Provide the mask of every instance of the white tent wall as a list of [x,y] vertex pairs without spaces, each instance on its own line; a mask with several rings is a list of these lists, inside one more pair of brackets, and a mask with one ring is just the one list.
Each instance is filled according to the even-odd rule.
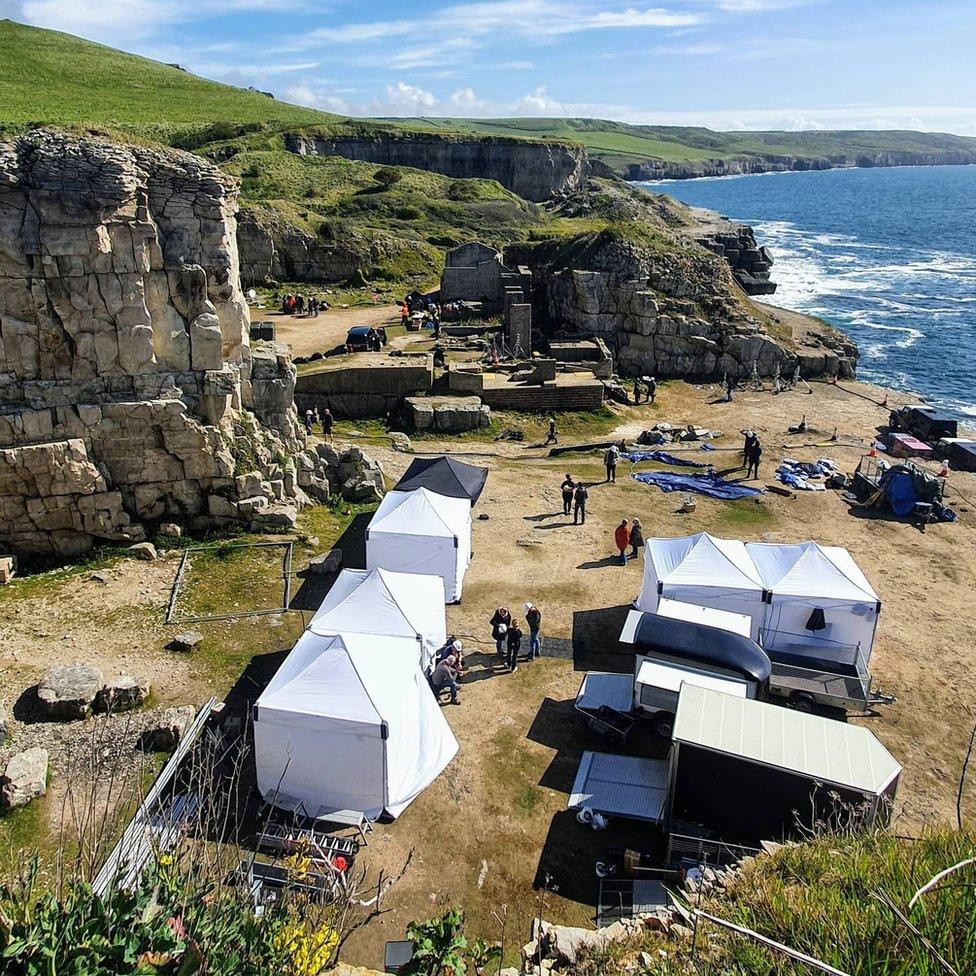
[[[767,650],[793,654],[856,666],[859,657],[865,668],[870,658],[877,625],[880,602],[877,594],[847,550],[839,547],[822,547],[812,541],[795,545],[751,543],[746,546],[769,592],[763,629],[764,645]],[[824,627],[810,630],[811,617],[817,610],[822,611]]]
[[361,810],[372,818],[378,817],[386,804],[377,800],[386,796],[386,747],[379,726],[372,727],[331,720],[316,721],[315,728],[298,726],[281,720],[282,716],[266,713],[254,723],[255,758],[258,789],[267,798],[278,797],[278,804],[287,808],[293,800],[300,800],[306,813],[313,816],[320,808]]
[[444,581],[445,601],[453,603],[461,599],[464,575],[471,558],[471,524],[470,506],[467,500],[437,495],[422,488],[411,492],[388,492],[373,518],[366,532],[366,556],[368,569],[385,569],[397,572],[440,576]]

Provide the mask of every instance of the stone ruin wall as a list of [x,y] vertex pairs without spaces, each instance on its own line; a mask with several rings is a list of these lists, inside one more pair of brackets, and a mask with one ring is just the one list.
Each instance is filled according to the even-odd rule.
[[727,264],[703,252],[678,251],[661,253],[618,242],[606,244],[588,260],[589,269],[536,267],[536,276],[542,283],[547,316],[565,338],[588,335],[603,340],[613,354],[619,374],[707,380],[720,378],[726,373],[735,378],[749,377],[755,365],[760,376],[791,375],[798,364],[803,375],[853,375],[858,351],[851,343],[834,347],[826,335],[817,340],[824,345],[787,344],[769,335],[734,294]]
[[375,467],[360,456],[339,458],[331,448],[307,450],[294,405],[295,370],[284,346],[249,346],[247,307],[240,289],[236,237],[237,190],[232,180],[211,164],[188,154],[39,131],[0,145],[0,546],[19,554],[79,555],[98,541],[138,542],[160,521],[178,522],[197,530],[236,525],[258,530],[290,527],[309,494],[323,501],[336,486],[350,494],[381,483]]

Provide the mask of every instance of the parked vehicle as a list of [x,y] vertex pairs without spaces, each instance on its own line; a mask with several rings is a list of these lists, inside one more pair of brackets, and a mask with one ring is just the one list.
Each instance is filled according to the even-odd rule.
[[892,431],[905,431],[930,444],[942,438],[956,438],[958,434],[958,421],[947,413],[934,407],[923,405],[909,405],[890,412],[889,427]]
[[345,343],[346,351],[350,352],[368,351],[370,347],[370,333],[378,334],[381,345],[385,346],[388,341],[386,332],[383,327],[374,328],[369,326],[356,326],[349,329]]

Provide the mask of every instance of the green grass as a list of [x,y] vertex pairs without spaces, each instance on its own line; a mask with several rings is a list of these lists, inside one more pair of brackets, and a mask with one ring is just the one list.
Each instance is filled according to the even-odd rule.
[[102,126],[176,144],[225,138],[243,131],[242,127],[277,129],[331,121],[333,117],[317,111],[283,103],[259,94],[210,81],[170,66],[95,44],[67,34],[30,27],[3,19],[0,28],[0,125],[13,129],[31,124]]
[[[912,934],[878,898],[878,893],[886,893],[958,974],[976,972],[976,871],[973,866],[947,878],[943,886],[924,895],[911,911],[907,906],[914,893],[939,872],[972,855],[976,834],[971,828],[963,833],[944,828],[926,831],[918,841],[899,840],[887,833],[827,837],[785,848],[750,864],[727,895],[707,898],[703,908],[712,914],[747,927],[808,954],[852,976],[935,976],[947,973],[918,936]],[[705,921],[697,933],[698,957],[707,972],[741,976],[760,973],[781,976],[800,973],[802,968],[750,940],[730,934]],[[690,940],[669,946],[667,961],[658,960],[652,974],[693,973]],[[613,976],[621,969],[604,965],[601,971]],[[585,964],[577,969],[578,974],[594,971]]]

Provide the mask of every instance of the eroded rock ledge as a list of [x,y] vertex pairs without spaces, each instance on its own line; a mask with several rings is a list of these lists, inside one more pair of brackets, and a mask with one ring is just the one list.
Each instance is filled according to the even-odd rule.
[[249,346],[247,308],[240,289],[236,236],[237,190],[232,180],[207,162],[185,153],[117,144],[42,130],[0,145],[0,545],[22,554],[79,555],[99,540],[138,542],[157,521],[180,522],[200,530],[234,523],[255,529],[291,527],[309,488],[321,499],[335,486],[352,493],[381,485],[377,468],[360,455],[339,458],[334,451],[308,451],[294,405],[295,370],[283,345]]

